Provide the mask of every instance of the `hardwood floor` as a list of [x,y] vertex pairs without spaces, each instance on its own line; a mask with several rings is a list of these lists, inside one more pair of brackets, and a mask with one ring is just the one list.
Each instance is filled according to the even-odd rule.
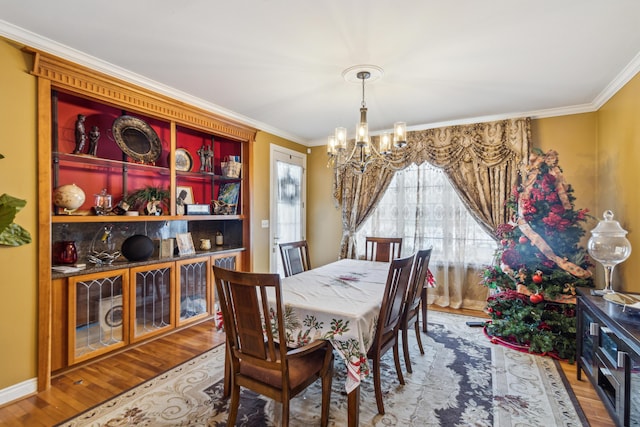
[[109,356],[55,376],[52,380],[52,387],[48,390],[0,407],[0,425],[10,427],[26,426],[33,427],[52,426],[90,408],[204,352],[224,342],[225,335],[216,331],[213,321],[207,321],[140,345],[122,352]]
[[[52,381],[52,386],[49,390],[19,400],[0,407],[0,425],[8,427],[34,427],[51,426],[86,410],[216,346],[224,341],[224,334],[216,332],[213,321],[207,321],[172,334],[70,370],[55,376]],[[584,377],[582,381],[576,380],[576,365],[562,363],[562,368],[572,387],[589,422],[592,427],[606,427],[615,426],[591,385]],[[476,316],[484,315],[476,311],[464,310],[449,310],[436,307],[428,307],[432,309]]]

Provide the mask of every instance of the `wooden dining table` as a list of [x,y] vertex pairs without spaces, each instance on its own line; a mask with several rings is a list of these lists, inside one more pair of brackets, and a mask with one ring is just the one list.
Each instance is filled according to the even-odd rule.
[[293,347],[303,345],[318,339],[325,339],[329,340],[347,369],[345,388],[348,398],[348,426],[358,426],[359,419],[360,383],[370,375],[370,366],[367,357],[367,352],[372,343],[390,265],[390,263],[348,259],[344,259],[282,279],[282,296],[287,318],[287,345]]

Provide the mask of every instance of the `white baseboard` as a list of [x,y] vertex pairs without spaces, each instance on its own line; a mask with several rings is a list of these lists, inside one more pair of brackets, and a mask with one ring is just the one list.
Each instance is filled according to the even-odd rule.
[[2,405],[27,396],[37,392],[37,378],[33,378],[0,390],[0,405]]

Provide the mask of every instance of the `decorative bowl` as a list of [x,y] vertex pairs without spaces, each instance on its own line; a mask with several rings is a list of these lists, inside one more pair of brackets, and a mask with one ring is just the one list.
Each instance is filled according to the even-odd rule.
[[130,261],[144,261],[150,258],[153,253],[154,249],[153,241],[148,237],[144,235],[133,235],[125,240],[122,245],[121,250],[122,255]]
[[63,185],[55,189],[53,195],[53,201],[56,206],[63,208],[65,212],[70,213],[78,209],[85,202],[85,194],[82,189],[74,184],[66,184],[68,185]]

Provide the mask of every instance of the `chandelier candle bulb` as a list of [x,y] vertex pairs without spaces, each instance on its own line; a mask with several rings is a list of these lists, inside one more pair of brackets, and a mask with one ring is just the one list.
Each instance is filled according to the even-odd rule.
[[347,135],[346,128],[342,127],[337,127],[335,130],[335,134],[336,146],[337,150],[346,150],[346,145]]
[[391,135],[388,133],[383,133],[380,137],[380,139],[379,150],[381,154],[389,154],[391,151]]
[[365,146],[368,142],[368,124],[365,122],[361,122],[356,126],[357,132],[357,137],[356,141],[358,145]]
[[327,152],[330,155],[335,155],[337,151],[336,148],[336,139],[335,135],[333,135],[328,137]]
[[407,135],[406,130],[406,122],[396,122],[394,125],[394,138],[396,147],[404,147],[406,144]]

